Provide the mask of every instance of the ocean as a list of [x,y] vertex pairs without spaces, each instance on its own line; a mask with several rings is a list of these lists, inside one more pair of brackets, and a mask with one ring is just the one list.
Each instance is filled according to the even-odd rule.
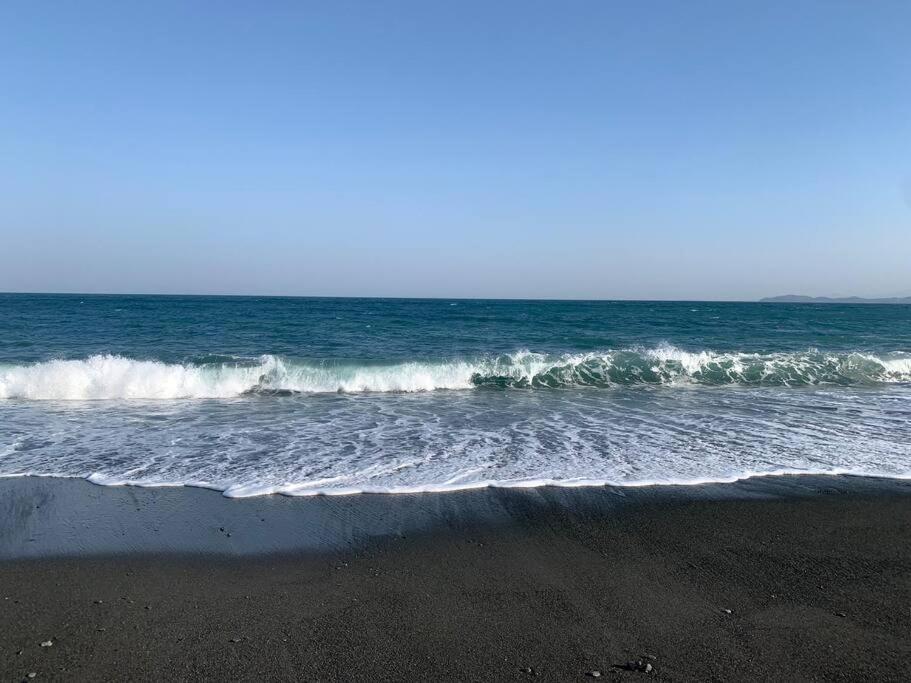
[[42,475],[85,478],[103,485],[202,486],[234,496],[436,491],[485,486],[688,484],[785,473],[844,473],[911,478],[911,306],[685,302],[444,300],[0,294],[0,476]]

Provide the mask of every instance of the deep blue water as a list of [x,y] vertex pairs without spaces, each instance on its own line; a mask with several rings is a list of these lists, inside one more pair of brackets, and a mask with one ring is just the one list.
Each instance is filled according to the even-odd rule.
[[823,305],[762,303],[348,299],[272,297],[235,297],[0,294],[0,362],[14,363],[62,358],[78,358],[104,353],[174,362],[205,360],[209,355],[256,356],[266,353],[298,358],[336,358],[362,360],[432,359],[510,353],[522,348],[548,353],[587,352],[668,343],[690,352],[703,350],[760,352],[801,351],[813,347],[831,351],[911,351],[911,305]]
[[682,482],[789,471],[847,471],[903,477],[911,473],[911,306],[676,302],[506,301],[60,295],[0,295],[0,476],[33,473],[91,477],[100,483],[162,483],[207,485],[238,495],[268,492],[437,489],[485,484]]

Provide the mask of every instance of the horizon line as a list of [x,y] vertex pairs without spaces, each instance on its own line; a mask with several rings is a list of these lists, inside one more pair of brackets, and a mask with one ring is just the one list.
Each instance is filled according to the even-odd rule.
[[545,301],[590,302],[695,303],[760,303],[761,299],[685,299],[635,298],[587,298],[565,297],[494,297],[444,296],[387,296],[283,294],[196,293],[124,292],[37,291],[0,291],[0,296],[13,295],[78,296],[138,296],[161,297],[210,297],[233,298],[289,298],[312,299],[355,299],[388,300],[445,301]]
[[[886,296],[866,297],[853,295],[849,296],[821,296],[788,294],[768,296],[752,299],[705,299],[613,298],[533,297],[477,297],[455,296],[382,296],[286,294],[193,293],[129,292],[29,291],[0,291],[0,296],[24,296],[28,295],[102,297],[185,297],[288,299],[389,300],[406,301],[497,301],[501,302],[518,301],[530,302],[629,303],[759,303],[826,304],[885,304],[892,300],[911,299],[907,296]],[[788,297],[802,299],[797,301],[787,301]]]

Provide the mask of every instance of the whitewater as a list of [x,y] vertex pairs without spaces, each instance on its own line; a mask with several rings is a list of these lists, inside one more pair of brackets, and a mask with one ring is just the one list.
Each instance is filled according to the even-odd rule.
[[174,364],[99,354],[83,360],[54,360],[27,365],[0,367],[0,399],[58,400],[228,398],[250,393],[407,392],[472,389],[481,386],[525,387],[618,386],[641,384],[672,385],[682,383],[715,385],[772,386],[841,385],[911,382],[911,354],[824,353],[814,349],[799,353],[754,354],[744,353],[687,352],[669,345],[651,349],[633,349],[554,356],[525,350],[493,358],[431,362],[419,361],[392,363],[291,361],[267,354],[258,359],[204,364]]

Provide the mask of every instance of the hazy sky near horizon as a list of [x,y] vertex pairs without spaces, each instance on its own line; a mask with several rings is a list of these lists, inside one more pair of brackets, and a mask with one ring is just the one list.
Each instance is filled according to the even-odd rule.
[[787,293],[877,296],[911,294],[911,2],[702,2],[172,2],[4,2],[0,14],[0,291],[146,292],[393,296],[744,299]]

